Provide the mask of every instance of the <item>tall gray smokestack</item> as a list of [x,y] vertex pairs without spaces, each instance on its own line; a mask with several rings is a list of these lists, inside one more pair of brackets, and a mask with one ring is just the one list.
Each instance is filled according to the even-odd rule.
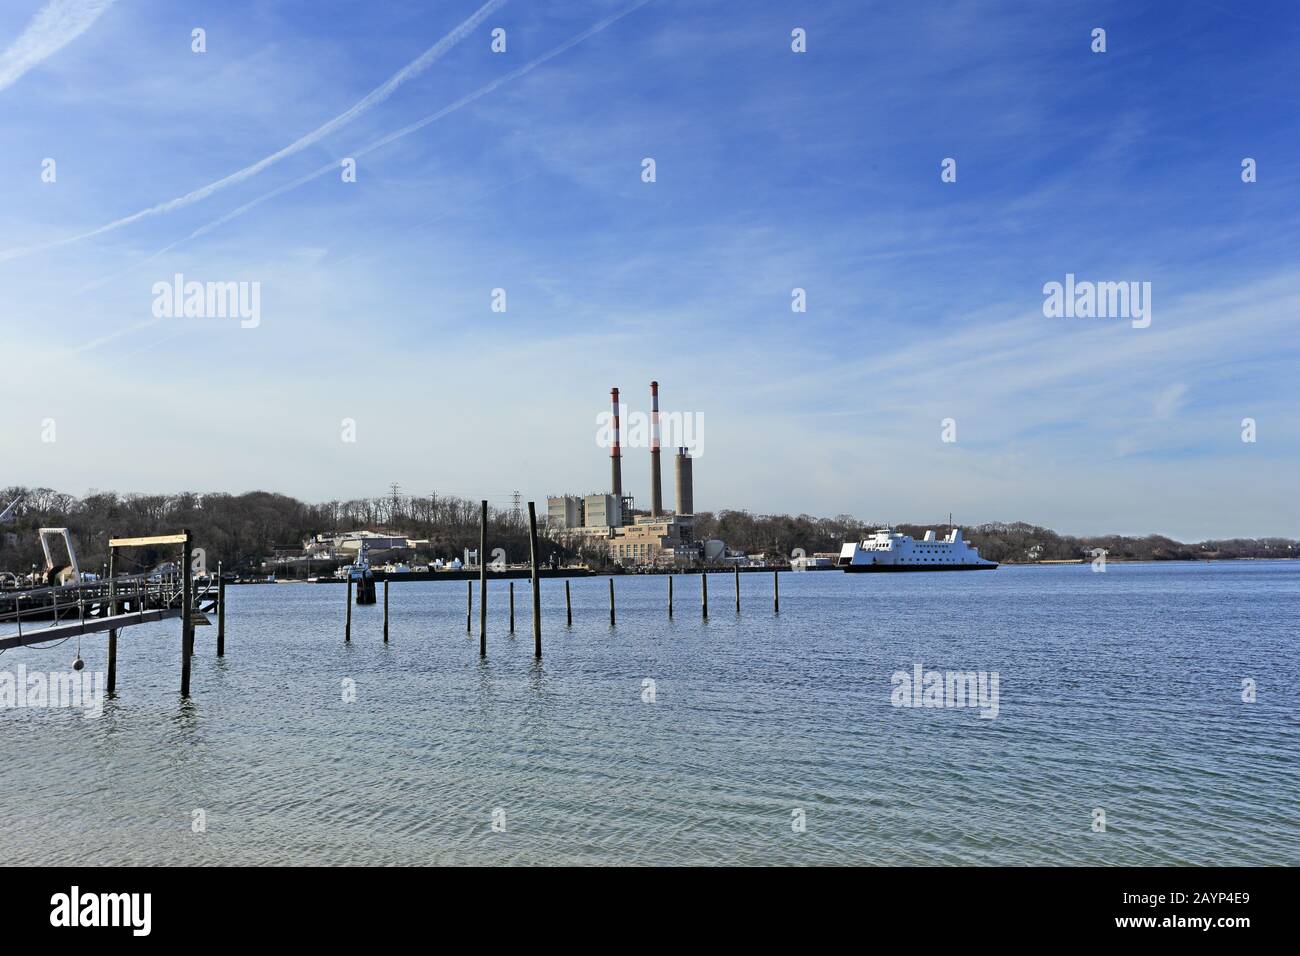
[[686,447],[680,447],[675,460],[676,491],[677,511],[678,515],[694,515],[693,502],[692,460]]
[[658,517],[662,515],[662,502],[660,448],[658,386],[657,381],[651,381],[652,406],[650,427],[651,457],[651,517]]
[[621,434],[619,412],[619,389],[615,386],[611,390],[614,436],[611,451],[611,492],[615,499],[621,501],[622,495],[621,468]]

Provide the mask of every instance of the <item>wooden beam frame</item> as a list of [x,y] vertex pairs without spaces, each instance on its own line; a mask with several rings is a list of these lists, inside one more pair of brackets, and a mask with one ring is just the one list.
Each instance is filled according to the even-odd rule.
[[109,544],[110,548],[125,547],[135,547],[174,544],[184,544],[188,537],[188,533],[156,536],[110,539]]

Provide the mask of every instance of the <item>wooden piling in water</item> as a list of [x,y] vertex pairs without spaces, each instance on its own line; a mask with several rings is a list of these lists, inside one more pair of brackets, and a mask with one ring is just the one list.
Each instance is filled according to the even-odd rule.
[[532,597],[533,630],[535,642],[535,658],[540,659],[542,655],[540,608],[540,595],[538,566],[536,514],[535,503],[531,501],[528,503],[529,521],[530,551]]
[[486,572],[486,537],[488,514],[488,500],[481,500],[480,541],[478,557],[479,569],[480,597],[480,656],[485,658],[486,654],[487,587]]
[[702,613],[703,618],[707,620],[708,613],[707,570],[701,570],[701,577]]
[[613,576],[611,576],[608,583],[609,587],[610,624],[612,626],[616,625],[615,606],[615,593]]
[[350,573],[347,580],[346,601],[345,636],[345,642],[350,642],[352,610],[352,597],[353,585]]
[[389,581],[387,576],[384,581],[383,595],[384,599],[383,630],[383,641],[385,644],[389,643]]
[[566,626],[572,627],[572,610],[570,590],[570,582],[566,577],[565,584],[566,618]]
[[740,576],[739,565],[737,564],[735,568],[735,602],[736,612],[739,614],[741,610],[740,587]]
[[221,562],[219,562],[218,571],[218,596],[217,654],[218,658],[224,657],[225,630],[225,581]]
[[472,633],[472,619],[473,597],[473,583],[471,579],[467,579],[467,610],[466,631],[467,635]]
[[[117,655],[117,629],[110,629],[108,640],[108,667],[106,693],[111,694],[115,693]],[[115,549],[110,546],[109,553],[108,571],[109,583],[108,587],[109,607],[109,616],[114,616],[116,612],[115,585],[114,576],[114,563]]]
[[509,633],[513,634],[515,629],[515,611],[514,588],[514,583],[512,579],[509,583]]
[[673,613],[673,596],[674,576],[670,573],[668,577],[668,617],[672,619]]
[[117,649],[118,629],[110,629],[108,640],[108,667],[106,691],[109,695],[115,693],[117,661]]
[[193,647],[192,600],[192,579],[191,575],[192,545],[191,535],[188,529],[183,529],[182,560],[180,571],[182,576],[182,656],[181,695],[188,698],[190,691],[191,661]]
[[774,568],[773,573],[773,584],[774,590],[773,594],[774,606],[774,613],[779,614],[779,574],[778,570]]

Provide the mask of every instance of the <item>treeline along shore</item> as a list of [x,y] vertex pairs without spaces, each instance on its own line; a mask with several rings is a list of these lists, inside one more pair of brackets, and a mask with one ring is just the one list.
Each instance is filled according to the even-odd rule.
[[[310,504],[285,495],[259,491],[240,494],[187,492],[173,495],[125,494],[98,491],[79,497],[45,488],[8,487],[0,495],[0,507],[22,495],[11,524],[0,526],[0,570],[23,572],[44,561],[36,529],[57,526],[71,529],[83,570],[97,570],[107,558],[107,542],[111,537],[168,533],[183,527],[191,530],[210,567],[221,561],[229,571],[255,569],[278,552],[296,548],[314,534],[365,529],[390,531],[429,541],[418,557],[450,559],[478,546],[480,502],[451,495],[389,496]],[[1105,550],[1109,561],[1157,561],[1300,558],[1300,541],[1284,538],[1211,540],[1187,544],[1162,536],[1071,536],[1023,522],[963,526],[964,535],[986,558],[1006,564],[1091,560],[1097,548]],[[696,538],[724,540],[730,549],[780,562],[795,553],[837,552],[844,541],[854,540],[887,523],[866,523],[852,516],[761,515],[727,509],[695,516]],[[528,553],[527,517],[512,509],[489,509],[489,547],[505,549],[509,561],[525,560]],[[541,558],[605,566],[608,559],[597,547],[569,548],[543,538]],[[894,528],[918,538],[935,525],[893,524]],[[141,565],[175,558],[171,553],[138,554]]]

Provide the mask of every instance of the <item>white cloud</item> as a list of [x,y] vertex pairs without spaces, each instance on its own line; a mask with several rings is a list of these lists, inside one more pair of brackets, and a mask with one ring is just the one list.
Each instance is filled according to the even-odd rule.
[[1175,383],[1161,391],[1156,397],[1153,407],[1155,417],[1159,419],[1167,419],[1173,416],[1182,407],[1188,388],[1185,383]]

